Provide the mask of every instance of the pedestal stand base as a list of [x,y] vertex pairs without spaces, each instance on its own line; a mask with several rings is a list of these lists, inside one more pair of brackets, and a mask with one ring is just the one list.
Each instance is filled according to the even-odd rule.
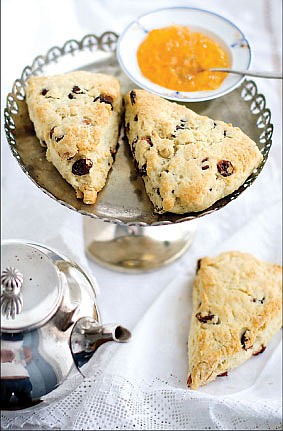
[[147,227],[119,225],[85,217],[84,218],[84,236],[86,251],[89,256],[99,263],[111,269],[124,272],[142,272],[159,268],[173,261],[182,255],[188,248],[191,245],[196,228],[197,220],[194,220],[181,223],[158,226],[145,226]]

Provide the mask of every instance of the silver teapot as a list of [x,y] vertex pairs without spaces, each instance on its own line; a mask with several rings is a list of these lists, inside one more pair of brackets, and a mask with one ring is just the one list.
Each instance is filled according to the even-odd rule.
[[[132,334],[122,326],[114,324],[102,325],[96,303],[95,284],[78,265],[59,253],[43,245],[24,241],[9,240],[2,243],[1,275],[1,410],[33,409],[46,404],[68,394],[83,378],[83,369],[98,347],[107,341],[127,342]],[[71,379],[73,384],[67,383],[70,375],[76,377]]]

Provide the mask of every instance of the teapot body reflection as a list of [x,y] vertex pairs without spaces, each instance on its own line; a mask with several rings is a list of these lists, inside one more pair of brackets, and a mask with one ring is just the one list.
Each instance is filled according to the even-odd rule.
[[[2,244],[1,311],[1,410],[30,409],[40,404],[45,404],[65,395],[74,389],[80,378],[74,379],[73,385],[67,384],[71,372],[83,376],[82,368],[89,360],[100,345],[108,341],[125,342],[131,338],[130,332],[122,326],[114,324],[102,325],[96,303],[94,284],[80,267],[60,254],[41,245],[27,242],[7,241]],[[24,304],[17,314],[17,308],[6,304],[13,304],[13,279],[8,283],[3,274],[7,269],[16,268],[23,278],[21,289]]]

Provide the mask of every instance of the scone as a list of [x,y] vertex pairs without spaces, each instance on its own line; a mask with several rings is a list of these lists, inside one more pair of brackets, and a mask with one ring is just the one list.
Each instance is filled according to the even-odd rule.
[[36,134],[42,145],[47,147],[46,157],[57,169],[64,179],[74,187],[77,197],[83,199],[84,203],[89,204],[95,203],[99,191],[104,187],[108,173],[113,163],[113,155],[115,155],[118,138],[122,102],[119,82],[112,76],[84,71],[77,71],[62,75],[31,77],[27,80],[26,99],[30,118],[34,125]]
[[208,208],[220,199],[230,194],[241,186],[251,174],[261,163],[263,158],[255,143],[238,128],[220,121],[215,121],[205,116],[200,116],[184,106],[166,100],[143,90],[132,90],[125,96],[125,130],[139,173],[144,180],[146,191],[154,206],[155,212],[160,213],[169,212],[181,214],[188,212],[197,212]]
[[193,288],[193,308],[188,345],[189,366],[188,385],[191,389],[195,389],[214,380],[219,376],[226,376],[228,371],[242,364],[250,358],[263,352],[271,338],[282,327],[282,267],[278,265],[261,261],[249,254],[233,251],[223,253],[214,258],[204,258],[199,260],[197,272]]

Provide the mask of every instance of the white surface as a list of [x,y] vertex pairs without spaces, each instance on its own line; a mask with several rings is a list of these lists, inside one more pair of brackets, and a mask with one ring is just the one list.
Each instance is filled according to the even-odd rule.
[[[38,429],[193,429],[279,429],[281,421],[281,368],[282,360],[278,334],[265,352],[223,378],[199,391],[189,391],[185,385],[187,371],[186,344],[189,326],[191,285],[197,258],[227,250],[236,249],[253,253],[260,258],[281,264],[282,142],[281,81],[255,79],[260,93],[265,95],[274,126],[273,143],[268,161],[255,183],[237,199],[218,212],[200,219],[197,233],[192,246],[182,258],[167,267],[147,274],[131,275],[110,271],[86,259],[82,239],[82,217],[60,205],[38,190],[23,173],[8,148],[3,132],[2,161],[2,234],[4,238],[25,238],[50,245],[80,262],[92,272],[100,285],[99,305],[103,322],[118,322],[133,329],[133,343],[122,346],[103,346],[100,352],[88,366],[89,376],[73,395],[51,407],[31,415],[16,414],[2,418],[2,427]],[[15,79],[19,77],[24,67],[38,55],[43,54],[54,45],[63,45],[67,39],[80,39],[87,33],[99,34],[110,29],[120,33],[135,17],[159,7],[172,6],[173,1],[101,0],[2,0],[2,107]],[[282,59],[281,25],[282,5],[281,0],[215,0],[179,1],[178,5],[206,8],[223,15],[239,26],[250,42],[253,54],[251,68],[280,71]]]
[[188,92],[174,91],[156,84],[143,76],[139,67],[137,59],[137,52],[140,45],[150,30],[175,25],[187,26],[190,30],[202,33],[216,40],[219,44],[227,53],[231,62],[231,68],[242,70],[248,70],[251,60],[251,54],[248,42],[244,45],[242,45],[245,36],[239,28],[235,24],[219,15],[208,12],[205,10],[178,6],[164,9],[159,9],[155,12],[143,15],[126,27],[119,40],[117,47],[117,56],[120,64],[125,73],[139,86],[160,96],[172,100],[184,102],[197,102],[214,99],[230,92],[235,88],[243,81],[244,77],[232,74],[228,75],[219,88],[215,90]]

